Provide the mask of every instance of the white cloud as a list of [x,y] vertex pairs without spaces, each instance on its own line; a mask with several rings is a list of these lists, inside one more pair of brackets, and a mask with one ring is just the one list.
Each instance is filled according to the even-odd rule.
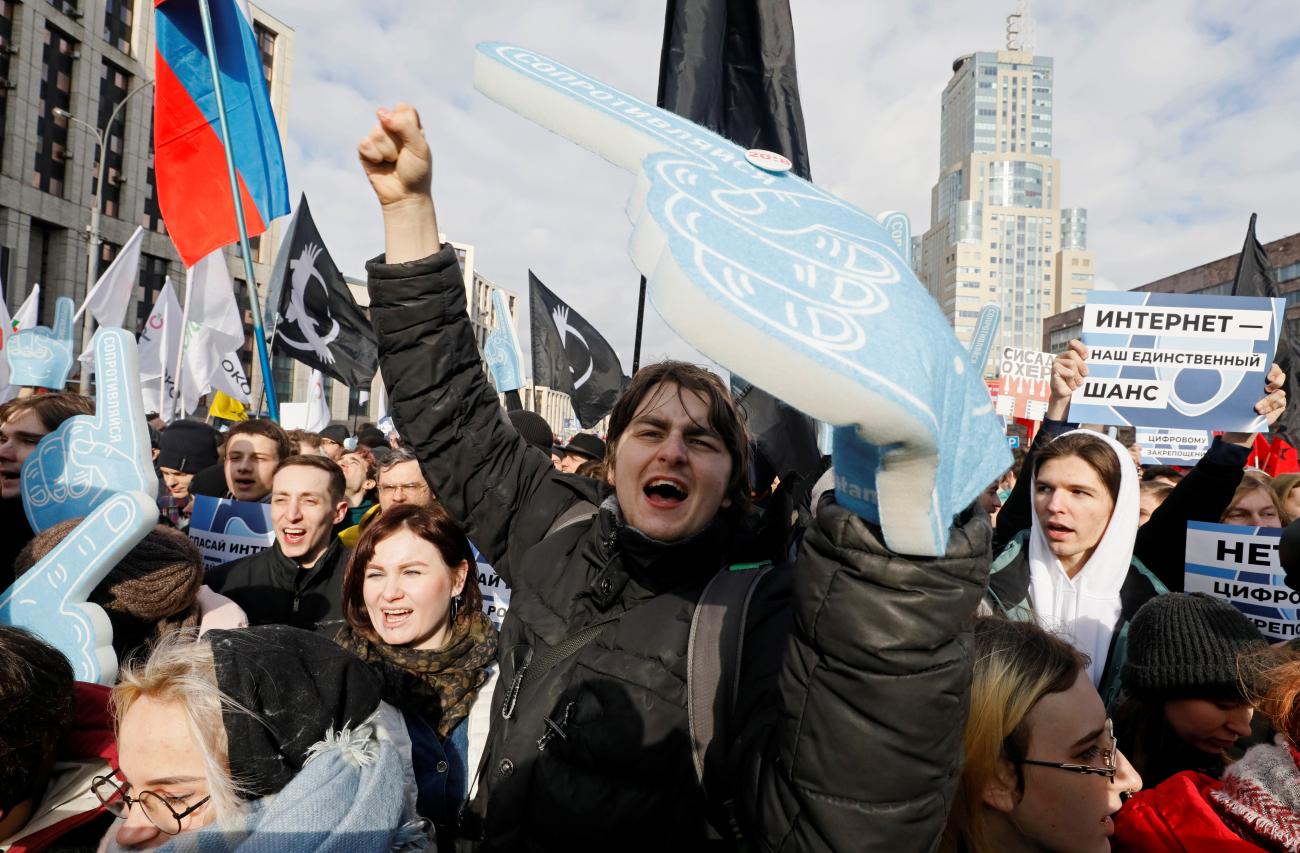
[[[401,99],[418,105],[435,153],[435,186],[441,230],[453,238],[476,244],[478,269],[501,286],[524,293],[529,268],[605,333],[630,368],[638,275],[625,254],[630,227],[622,213],[633,177],[478,95],[471,83],[473,45],[482,40],[513,41],[550,55],[646,100],[654,100],[663,22],[663,4],[562,0],[529,4],[488,0],[474,4],[336,0],[262,0],[267,9],[296,30],[288,146],[292,189],[305,191],[333,255],[348,274],[361,275],[364,261],[383,249],[377,205],[355,163],[354,144],[373,122],[373,107]],[[1262,240],[1300,231],[1293,193],[1300,184],[1300,21],[1290,0],[1256,0],[1244,15],[1236,2],[1066,0],[1037,6],[1036,51],[1056,59],[1054,153],[1063,163],[1063,203],[1089,209],[1090,241],[1102,280],[1125,289],[1238,251],[1250,211],[1258,211]],[[801,90],[816,182],[872,212],[898,208],[911,215],[915,234],[928,227],[930,191],[938,175],[939,99],[957,55],[1001,47],[1011,5],[935,0],[902,4],[857,0],[795,1],[793,5]],[[649,309],[642,361],[671,356],[702,360]]]

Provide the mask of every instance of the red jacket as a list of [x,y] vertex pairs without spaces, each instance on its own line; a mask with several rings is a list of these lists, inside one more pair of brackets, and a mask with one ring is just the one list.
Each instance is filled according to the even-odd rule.
[[1112,850],[1148,853],[1248,853],[1265,849],[1243,839],[1226,826],[1211,805],[1209,795],[1220,783],[1211,777],[1192,771],[1186,771],[1171,777],[1153,789],[1145,790],[1132,797],[1115,817],[1115,834],[1112,840]]
[[[117,748],[112,717],[108,706],[109,688],[96,684],[77,682],[75,686],[76,711],[71,729],[64,735],[57,760],[85,762],[88,768],[98,763],[103,772],[117,765]],[[15,841],[9,849],[9,853],[37,853],[48,848],[64,835],[103,813],[103,808],[97,804],[87,810],[71,814],[55,823]],[[33,819],[45,812],[52,804],[41,803]]]

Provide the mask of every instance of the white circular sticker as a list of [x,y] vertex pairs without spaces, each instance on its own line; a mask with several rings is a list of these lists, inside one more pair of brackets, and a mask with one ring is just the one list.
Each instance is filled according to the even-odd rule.
[[751,165],[770,172],[789,172],[792,168],[792,160],[778,153],[761,149],[751,149],[746,151],[746,159]]

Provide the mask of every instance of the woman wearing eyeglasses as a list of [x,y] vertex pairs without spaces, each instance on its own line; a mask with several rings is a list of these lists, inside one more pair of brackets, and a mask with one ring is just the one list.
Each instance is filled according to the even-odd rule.
[[1226,769],[1221,780],[1193,771],[1182,772],[1132,798],[1116,818],[1115,850],[1160,853],[1167,851],[1213,851],[1217,853],[1247,853],[1251,851],[1300,851],[1300,702],[1300,656],[1293,650],[1266,650],[1251,662],[1256,706],[1280,733],[1274,743],[1257,744]]
[[[108,851],[150,849],[234,850],[260,835],[261,848],[288,852],[322,850],[424,850],[431,844],[424,825],[414,814],[414,791],[407,787],[402,750],[409,749],[399,715],[380,701],[380,682],[366,666],[324,638],[282,625],[211,632],[196,640],[181,631],[164,636],[146,660],[125,670],[111,697],[117,722],[119,772],[95,779],[92,789],[109,811],[121,819],[105,841]],[[202,838],[176,840],[194,832]]]
[[1072,646],[1031,623],[983,617],[976,622],[969,712],[964,733],[964,762],[962,775],[941,848],[947,853],[1005,853],[1023,850],[1108,852],[1114,814],[1120,809],[1124,793],[1140,789],[1142,780],[1117,747],[1105,708],[1087,673],[1086,658]]
[[1239,679],[1239,660],[1265,648],[1266,641],[1249,619],[1228,602],[1203,594],[1174,593],[1156,597],[1142,606],[1132,620],[1128,641],[1128,659],[1122,674],[1125,691],[1115,712],[1117,731],[1148,786],[1155,786],[1176,773],[1193,769],[1217,779],[1224,770],[1227,752],[1240,739],[1250,735],[1253,712],[1250,695]]
[[363,532],[345,574],[342,596],[346,626],[335,639],[369,664],[384,682],[384,698],[402,710],[412,742],[419,813],[440,826],[454,822],[466,797],[486,739],[494,679],[497,630],[483,610],[472,551],[462,529],[440,505],[427,506],[396,505],[386,508]]

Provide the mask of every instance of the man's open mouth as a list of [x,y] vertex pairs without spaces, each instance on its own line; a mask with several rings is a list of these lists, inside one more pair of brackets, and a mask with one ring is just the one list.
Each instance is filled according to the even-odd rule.
[[653,506],[664,508],[676,507],[688,497],[689,492],[685,484],[673,479],[659,478],[650,481],[643,489],[649,503]]

